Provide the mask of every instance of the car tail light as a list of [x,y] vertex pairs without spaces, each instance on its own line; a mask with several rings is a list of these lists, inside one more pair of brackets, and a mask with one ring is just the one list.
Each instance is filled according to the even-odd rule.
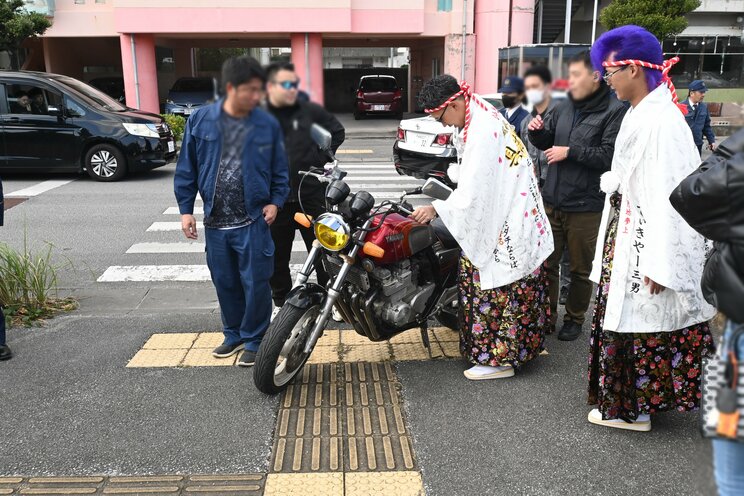
[[405,131],[401,128],[400,127],[398,128],[397,139],[400,140],[405,141]]
[[402,91],[399,89],[397,89],[394,94],[394,99],[401,99],[402,97]]
[[362,99],[364,98],[364,94],[360,89],[357,93],[357,97],[358,99]]
[[440,146],[445,146],[450,144],[451,142],[451,135],[449,134],[438,134],[436,138],[435,143]]

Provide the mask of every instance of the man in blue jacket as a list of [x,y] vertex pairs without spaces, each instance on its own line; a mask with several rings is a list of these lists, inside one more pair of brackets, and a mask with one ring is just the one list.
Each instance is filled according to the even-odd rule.
[[188,120],[175,175],[175,193],[182,218],[182,229],[188,239],[197,239],[197,225],[193,213],[197,191],[203,200],[207,262],[220,304],[223,324],[224,342],[212,352],[215,357],[225,358],[245,349],[238,362],[239,366],[252,366],[264,333],[269,326],[272,307],[270,281],[273,271],[274,244],[269,229],[289,194],[288,166],[281,129],[277,120],[259,107],[267,78],[258,61],[250,57],[236,57],[225,61],[222,70],[222,80],[226,90],[226,98],[196,111]]
[[[6,344],[6,333],[5,316],[0,305],[0,361],[11,359],[13,355],[10,348]],[[0,226],[2,226],[4,219],[4,201],[2,184],[2,180],[0,180]]]
[[518,77],[507,77],[499,91],[502,93],[502,102],[504,106],[500,111],[508,121],[515,129],[518,134],[521,130],[522,121],[530,115],[528,111],[522,105],[525,97],[524,80]]
[[700,153],[702,153],[703,139],[705,136],[708,141],[710,150],[715,150],[715,135],[711,126],[711,120],[707,105],[703,102],[707,88],[702,80],[695,80],[690,83],[688,98],[683,103],[687,105],[688,111],[686,116],[686,120],[691,129],[695,143]]

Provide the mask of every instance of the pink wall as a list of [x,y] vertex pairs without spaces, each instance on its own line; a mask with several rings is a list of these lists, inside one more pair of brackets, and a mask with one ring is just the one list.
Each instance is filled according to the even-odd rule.
[[[444,41],[444,73],[449,74],[460,80],[462,76],[462,35],[448,35]],[[465,73],[465,80],[472,85],[476,74],[475,67],[476,39],[474,35],[468,35],[466,42]]]
[[[123,74],[125,84],[126,100],[127,106],[154,113],[159,113],[160,108],[159,103],[154,37],[150,35],[136,35],[122,34],[120,38]],[[136,58],[136,68],[132,51],[132,38],[134,38]],[[137,97],[139,92],[139,104]]]
[[511,40],[511,45],[532,44],[533,40],[535,5],[534,0],[513,0]]
[[292,60],[298,75],[301,79],[301,88],[308,93],[313,101],[322,105],[324,102],[323,47],[322,35],[317,33],[312,33],[308,34],[309,85],[307,76],[308,72],[306,63],[305,48],[305,34],[301,33],[296,33],[291,35]]
[[506,47],[508,43],[509,2],[502,0],[480,0],[476,3],[475,20],[475,33],[477,41],[475,56],[475,62],[476,70],[474,91],[483,94],[492,93],[498,91],[498,48]]

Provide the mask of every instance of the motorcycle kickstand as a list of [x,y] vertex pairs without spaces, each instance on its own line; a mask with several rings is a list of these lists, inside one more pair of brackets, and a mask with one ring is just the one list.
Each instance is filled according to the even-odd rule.
[[433,358],[432,353],[430,341],[428,333],[428,326],[427,324],[423,324],[420,328],[421,333],[421,337],[424,345],[428,352],[429,358]]

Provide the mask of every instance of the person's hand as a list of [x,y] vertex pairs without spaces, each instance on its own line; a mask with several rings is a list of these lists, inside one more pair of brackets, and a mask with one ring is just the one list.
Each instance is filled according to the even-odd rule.
[[717,147],[717,144],[715,143],[710,143],[708,147],[710,151],[715,151]]
[[436,209],[432,206],[423,206],[415,209],[410,217],[417,222],[424,224],[428,223],[436,217]]
[[532,119],[528,125],[528,130],[531,131],[536,131],[544,129],[544,123],[542,118],[539,114],[536,117]]
[[273,224],[276,219],[278,211],[277,206],[269,204],[263,208],[263,216],[265,221],[269,226]]
[[182,215],[182,230],[187,239],[195,240],[198,239],[197,225],[196,220],[194,216],[189,214],[184,214],[186,215]]
[[649,287],[650,294],[657,295],[663,292],[666,288],[660,284],[657,283],[647,277],[644,277],[644,284]]
[[569,147],[561,146],[554,146],[545,151],[545,154],[549,164],[552,164],[566,160],[568,156]]

